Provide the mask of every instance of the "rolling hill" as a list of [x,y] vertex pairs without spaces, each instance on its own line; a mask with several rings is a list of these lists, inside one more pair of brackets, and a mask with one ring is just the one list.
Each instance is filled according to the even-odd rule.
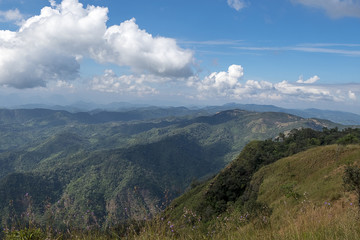
[[[294,132],[280,141],[255,141],[248,144],[237,158],[217,175],[208,181],[194,185],[192,189],[173,201],[167,209],[161,216],[164,222],[172,222],[172,229],[168,226],[162,227],[160,217],[140,235],[138,239],[147,239],[151,236],[159,236],[164,239],[170,239],[174,234],[171,230],[175,228],[178,239],[201,238],[210,235],[212,239],[358,239],[360,230],[357,224],[358,212],[356,195],[344,187],[343,178],[346,166],[359,166],[360,160],[359,129],[345,131],[340,133],[333,130],[317,133],[307,129]],[[344,139],[353,139],[345,144]]]
[[277,137],[281,131],[287,133],[293,129],[304,128],[320,129],[341,126],[327,121],[315,119],[307,119],[283,113],[261,113],[238,110],[229,110],[210,116],[169,117],[150,120],[122,121],[107,114],[101,120],[94,120],[89,113],[71,113],[63,111],[38,110],[20,111],[3,111],[1,115],[2,151],[0,155],[0,209],[3,225],[9,218],[9,214],[14,210],[20,216],[26,208],[25,194],[32,197],[33,211],[38,221],[44,221],[45,207],[50,204],[52,210],[59,212],[56,222],[61,225],[65,223],[75,226],[84,227],[89,224],[96,224],[106,227],[110,227],[128,219],[141,219],[151,217],[169,204],[172,199],[183,193],[194,180],[206,178],[215,174],[232,160],[248,142],[254,139],[260,140]]

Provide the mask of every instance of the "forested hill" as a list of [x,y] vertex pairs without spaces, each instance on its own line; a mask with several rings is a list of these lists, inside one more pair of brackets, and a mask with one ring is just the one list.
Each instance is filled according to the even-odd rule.
[[283,240],[294,239],[360,239],[360,228],[358,224],[360,201],[359,186],[360,166],[360,129],[346,129],[342,131],[335,129],[325,129],[321,132],[310,129],[292,130],[288,135],[281,134],[278,139],[250,142],[233,162],[219,173],[208,181],[193,183],[192,189],[173,201],[167,209],[155,219],[139,230],[138,234],[134,234],[130,231],[124,231],[135,239],[153,239],[155,236],[160,239],[260,239],[279,239]]
[[[354,129],[348,128],[341,131],[337,129],[325,129],[322,131],[317,131],[310,129],[292,130],[288,135],[280,134],[279,137],[273,140],[269,139],[261,141],[252,141],[248,143],[236,159],[212,179],[197,185],[193,185],[193,189],[174,201],[164,214],[172,221],[181,220],[184,208],[197,214],[204,222],[211,221],[220,215],[238,211],[243,215],[247,214],[250,215],[265,214],[268,218],[271,214],[269,207],[268,199],[258,196],[261,194],[260,189],[265,180],[258,172],[261,168],[276,162],[281,159],[312,148],[337,144],[339,153],[343,150],[344,146],[352,144],[360,144],[360,129]],[[281,176],[289,175],[288,171],[296,172],[293,179],[287,179],[288,183],[284,182],[276,182],[272,179],[272,183],[276,185],[283,186],[284,194],[296,199],[302,197],[293,189],[297,183],[295,176],[300,175],[304,178],[311,174],[303,171],[314,165],[322,165],[318,162],[323,160],[324,168],[328,167],[326,161],[337,158],[336,153],[331,146],[331,151],[327,153],[323,152],[328,159],[318,159],[319,153],[316,158],[302,158],[303,163],[299,162],[295,164],[303,167],[297,169],[290,161],[286,170],[286,166],[282,166],[282,170],[270,167],[266,170],[261,170],[263,175],[265,171],[269,178],[272,178],[270,168],[277,172]],[[266,182],[268,188],[278,188]],[[264,189],[269,195],[272,189]],[[334,168],[341,166],[335,164]],[[325,176],[318,176],[318,178],[324,178]],[[360,151],[357,150],[356,157]],[[342,164],[345,163],[343,159]]]
[[55,221],[61,225],[65,223],[80,227],[95,223],[104,226],[111,226],[131,217],[137,219],[152,216],[165,206],[175,197],[183,193],[194,179],[203,179],[216,173],[234,158],[249,141],[256,139],[260,140],[277,137],[280,132],[288,133],[295,128],[309,128],[321,130],[325,127],[330,128],[342,126],[326,121],[315,119],[306,119],[283,113],[260,113],[237,110],[224,111],[211,116],[189,116],[185,118],[169,117],[143,121],[127,121],[95,122],[79,120],[79,115],[61,111],[36,110],[3,111],[0,120],[1,145],[0,162],[0,212],[3,224],[11,220],[10,215],[14,213],[20,215],[28,208],[25,196],[30,196],[35,218],[44,222],[45,206],[51,206],[51,210],[59,212]]

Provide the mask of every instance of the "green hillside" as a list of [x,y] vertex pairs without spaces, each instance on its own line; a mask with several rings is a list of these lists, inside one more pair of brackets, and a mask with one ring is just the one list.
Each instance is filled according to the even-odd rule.
[[[262,183],[260,186],[257,201],[262,202],[266,202],[271,209],[273,209],[270,221],[278,223],[274,225],[279,230],[286,227],[286,220],[281,216],[289,210],[294,216],[298,215],[297,218],[302,218],[301,213],[304,207],[327,208],[340,208],[330,210],[335,211],[340,211],[336,213],[341,215],[341,208],[345,211],[351,209],[355,210],[356,203],[355,196],[344,190],[343,183],[343,178],[345,166],[356,164],[360,164],[360,145],[354,145],[342,146],[336,145],[314,148],[296,155],[282,159],[274,163],[259,170],[254,176],[253,181],[255,182],[262,178]],[[294,221],[299,221],[295,217]],[[326,202],[328,206],[324,206]]]
[[[173,201],[163,212],[156,216],[152,215],[162,208],[161,202],[166,203],[172,191],[171,186],[179,186],[196,172],[209,172],[203,167],[212,163],[208,158],[201,156],[194,162],[189,154],[204,153],[184,135],[177,135],[159,142],[122,149],[97,151],[80,161],[71,161],[66,164],[69,168],[55,168],[53,172],[12,173],[1,180],[2,216],[11,216],[16,208],[24,213],[21,218],[27,220],[30,225],[21,225],[24,231],[34,231],[38,225],[39,234],[57,237],[84,239],[116,239],[121,236],[131,239],[357,239],[360,235],[360,228],[357,223],[359,216],[356,194],[343,187],[343,177],[346,166],[360,165],[360,130],[347,128],[341,131],[337,129],[324,129],[320,131],[309,129],[293,130],[274,139],[251,141],[241,152],[238,157],[218,174],[207,181],[192,183],[192,189]],[[41,210],[42,203],[41,196],[48,191],[52,192],[47,197],[48,207]],[[49,224],[64,233],[50,232],[43,227]],[[169,158],[182,159],[183,165],[169,161]],[[3,224],[11,224],[12,218],[3,218]],[[43,218],[37,218],[36,211],[44,211]],[[132,223],[120,221],[123,219],[138,220]],[[119,164],[124,171],[116,170]],[[174,145],[181,147],[176,152]],[[27,226],[33,227],[29,230],[25,230]],[[210,162],[201,162],[202,158]],[[163,196],[160,202],[159,196]]]
[[358,224],[359,213],[356,196],[351,192],[346,191],[343,185],[343,178],[345,166],[355,164],[360,166],[360,145],[341,146],[337,145],[330,145],[314,148],[279,160],[272,164],[265,166],[255,173],[250,184],[258,190],[255,202],[248,205],[246,211],[235,204],[230,206],[227,211],[215,217],[210,222],[205,220],[195,211],[190,208],[195,204],[190,202],[193,197],[198,198],[202,195],[199,187],[176,200],[167,211],[168,215],[181,208],[181,215],[172,216],[161,220],[160,218],[145,226],[143,232],[133,235],[133,239],[272,239],[360,239],[360,228]]
[[[274,138],[281,132],[289,133],[291,129],[304,128],[320,129],[337,126],[331,122],[313,119],[306,119],[283,113],[259,113],[233,110],[218,113],[212,116],[158,119],[149,121],[113,122],[92,124],[71,120],[74,116],[66,112],[67,120],[63,125],[53,126],[48,120],[48,111],[44,116],[33,114],[38,120],[13,124],[20,130],[13,132],[15,144],[22,146],[14,149],[5,145],[0,155],[0,213],[3,225],[8,224],[12,214],[21,216],[28,207],[29,202],[23,197],[27,194],[32,198],[32,210],[36,221],[45,225],[48,208],[58,213],[53,220],[55,225],[63,229],[69,226],[85,227],[89,225],[109,228],[130,219],[149,219],[167,206],[171,200],[183,193],[190,185],[215,174],[232,160],[250,140]],[[9,128],[1,128],[5,136],[3,140],[10,139],[11,120],[3,124]],[[222,211],[223,207],[222,202],[208,213],[209,217],[212,215],[211,211]],[[25,135],[24,142],[17,143],[16,139]],[[52,117],[58,115],[51,112]]]
[[[359,133],[358,129],[351,133],[331,131],[319,132],[304,130],[299,131],[288,136],[282,141],[259,141],[248,144],[236,160],[212,179],[199,185],[173,201],[162,216],[163,220],[158,219],[146,227],[146,231],[135,238],[144,239],[155,237],[173,239],[175,229],[178,239],[197,239],[210,237],[214,239],[358,239],[360,235],[360,228],[357,224],[359,215],[356,196],[344,188],[343,178],[345,167],[351,165],[360,165],[360,145],[349,142],[345,143],[344,139],[350,139],[354,142],[359,142]],[[172,229],[167,226],[163,227],[162,221],[171,223]],[[282,159],[281,155],[291,155]],[[327,145],[336,142],[341,144]]]

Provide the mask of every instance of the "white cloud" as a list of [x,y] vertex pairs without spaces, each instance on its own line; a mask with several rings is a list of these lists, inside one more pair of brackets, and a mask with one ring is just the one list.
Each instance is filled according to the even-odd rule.
[[153,95],[158,93],[157,90],[145,84],[146,82],[150,82],[154,81],[151,76],[142,75],[140,76],[128,75],[118,76],[111,70],[106,70],[103,76],[95,76],[91,83],[91,89],[94,90],[104,92],[125,94],[132,95]]
[[289,101],[300,101],[305,102],[326,101],[341,102],[349,100],[356,100],[356,94],[348,89],[353,87],[348,87],[333,85],[309,85],[309,83],[314,83],[320,79],[317,75],[305,81],[301,79],[296,83],[291,83],[287,81],[283,81],[275,83],[264,81],[248,80],[242,83],[241,82],[244,73],[243,68],[239,65],[230,65],[228,72],[215,72],[201,80],[198,78],[192,78],[187,85],[194,87],[198,90],[198,98],[203,99],[225,99],[229,100],[233,99],[238,100],[251,99],[256,100],[263,99],[266,103],[266,100]]
[[199,91],[202,92],[213,93],[218,95],[225,96],[231,95],[232,90],[242,87],[239,81],[243,75],[243,67],[240,65],[231,65],[226,72],[215,72],[206,77],[200,82],[193,82],[197,79],[191,79],[190,86],[195,84]]
[[298,85],[290,83],[286,81],[283,81],[275,84],[274,85],[275,90],[285,98],[295,98],[299,100],[306,101],[317,101],[322,100],[329,101],[337,101],[335,102],[343,101],[344,99],[343,93],[337,93],[334,91],[339,89],[328,89],[327,87],[319,86],[310,86]]
[[357,97],[355,93],[351,91],[349,91],[348,94],[349,99],[354,100],[354,101],[357,100]]
[[68,82],[62,80],[58,80],[56,83],[56,87],[59,88],[66,88],[70,89],[74,88],[74,85]]
[[1,11],[0,12],[0,22],[17,22],[23,19],[23,16],[18,9],[13,9],[15,10]]
[[301,75],[299,78],[299,80],[297,80],[297,83],[304,84],[312,84],[318,81],[319,80],[321,79],[316,75],[306,80],[303,80],[303,76]]
[[328,15],[334,18],[349,17],[360,17],[360,1],[358,0],[291,0],[294,2],[302,4],[306,6],[325,10]]
[[135,22],[135,18],[122,23],[119,25],[108,28],[104,36],[108,47],[104,57],[104,51],[96,56],[101,61],[109,61],[121,65],[128,65],[137,71],[147,70],[151,73],[167,76],[173,76],[182,77],[192,75],[190,64],[192,64],[192,52],[188,50],[184,50],[177,46],[176,41],[173,39],[161,37],[155,37],[143,30],[139,29],[138,25]]
[[239,11],[245,7],[246,5],[244,1],[245,0],[227,0],[228,5],[232,8],[238,11]]
[[233,47],[236,49],[254,51],[272,51],[276,52],[287,51],[297,51],[301,52],[318,53],[322,53],[333,54],[349,56],[360,56],[360,51],[356,49],[357,50],[351,50],[336,48],[324,48],[325,46],[348,47],[359,47],[359,45],[357,44],[320,44],[316,45],[308,44],[300,44],[302,45],[286,47],[288,46],[282,47]]
[[50,81],[69,81],[77,78],[82,58],[89,57],[103,63],[108,62],[123,66],[130,66],[137,74],[148,73],[165,77],[171,76],[184,77],[192,75],[193,52],[179,48],[174,39],[153,36],[145,31],[140,29],[133,19],[114,26],[107,28],[106,23],[108,19],[108,8],[89,6],[85,7],[76,0],[64,0],[59,4],[50,0],[51,7],[44,7],[40,14],[27,19],[22,22],[18,31],[14,32],[6,30],[0,30],[0,85],[18,88],[28,88],[46,85]]

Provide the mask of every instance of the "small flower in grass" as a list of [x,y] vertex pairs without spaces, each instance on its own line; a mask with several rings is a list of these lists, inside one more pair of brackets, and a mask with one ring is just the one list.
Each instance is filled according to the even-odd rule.
[[23,196],[28,197],[29,195],[29,193],[27,193]]

